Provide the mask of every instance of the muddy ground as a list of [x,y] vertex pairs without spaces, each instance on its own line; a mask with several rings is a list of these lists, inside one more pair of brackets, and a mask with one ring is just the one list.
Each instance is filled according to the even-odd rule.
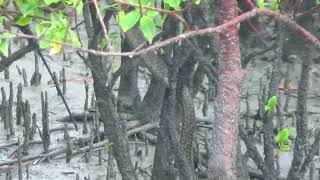
[[[43,159],[30,161],[23,164],[23,172],[24,180],[27,175],[25,169],[28,165],[29,171],[29,179],[36,180],[51,180],[55,179],[71,180],[76,179],[77,173],[81,180],[88,176],[91,179],[106,179],[107,170],[108,148],[102,147],[100,149],[103,155],[103,163],[99,166],[97,157],[98,151],[90,152],[89,162],[85,163],[83,153],[72,158],[71,163],[66,164],[63,154],[56,156],[49,162],[44,161]],[[29,86],[23,88],[23,100],[29,99],[31,107],[31,113],[37,112],[37,125],[41,127],[41,110],[40,95],[42,91],[47,91],[49,99],[49,112],[50,128],[62,127],[63,123],[56,120],[67,115],[67,112],[61,98],[57,96],[56,90],[53,84],[48,82],[50,79],[49,75],[40,61],[40,71],[42,75],[41,85],[37,87]],[[66,98],[72,112],[83,112],[83,108],[85,97],[84,85],[81,79],[89,71],[78,57],[74,53],[70,55],[70,61],[62,61],[61,56],[53,57],[55,60],[47,59],[52,71],[60,72],[63,66],[66,70],[66,77],[71,80],[67,82],[67,89]],[[268,84],[265,80],[265,74],[271,63],[255,60],[247,66],[247,75],[243,85],[243,98],[248,92],[249,96],[250,114],[254,115],[258,108],[258,103],[257,96],[259,92],[259,86],[261,78],[263,83]],[[318,79],[320,72],[316,64],[312,71],[311,85],[308,102],[308,111],[313,112],[309,114],[310,122],[310,130],[319,126],[320,100],[320,92],[319,90],[320,84]],[[13,64],[10,68],[10,80],[14,86],[14,94],[16,94],[18,84],[23,82],[22,76],[18,74],[15,66],[26,69],[29,83],[34,69],[33,53],[29,53],[24,58]],[[154,150],[154,146],[149,145],[148,154],[145,156],[145,144],[141,141],[138,148],[142,150],[142,157],[134,156],[133,162],[139,161],[139,175],[141,180],[150,178],[150,173],[152,169]],[[2,145],[17,141],[18,136],[22,139],[23,127],[15,125],[15,105],[13,109],[14,115],[14,122],[15,136],[10,138],[10,140],[6,140],[6,132],[3,131],[3,122],[0,120],[0,163],[8,160],[8,156],[14,151],[16,146],[12,146],[7,148],[1,148]],[[292,157],[292,152],[284,152],[280,154],[281,175],[285,177],[289,169]],[[65,145],[63,141],[63,131],[59,131],[51,134],[51,150]],[[196,97],[195,105],[197,117],[201,119],[209,119],[213,120],[213,108],[211,103],[209,107],[209,112],[207,117],[203,117],[201,110],[203,102]],[[293,86],[297,86],[300,73],[300,62],[290,66],[290,76]],[[13,179],[17,179],[17,164],[10,166],[6,166],[0,167],[0,180],[6,179],[6,171],[11,170]],[[40,154],[43,150],[41,144],[31,145],[30,151],[30,155]],[[289,112],[294,112],[296,104],[296,93],[292,91],[289,106]],[[5,80],[2,72],[0,79],[0,87],[4,87],[7,93],[9,92],[9,80]],[[81,133],[81,131],[70,130],[70,134],[72,139],[88,136]],[[147,87],[145,80],[142,75],[139,84],[142,97]],[[246,114],[246,100],[242,98],[241,109],[241,114]],[[131,153],[134,154],[136,147],[132,139],[130,142]],[[285,126],[292,127],[292,121],[288,117],[285,122]],[[115,175],[114,179],[122,179],[115,168]],[[92,94],[92,82],[89,89],[90,100]],[[319,166],[319,157],[315,157],[316,166]],[[250,166],[255,167],[254,163],[250,161]],[[39,134],[34,140],[40,140]],[[283,72],[285,72],[285,65],[283,65]],[[262,146],[258,146],[262,153]],[[16,96],[14,96],[14,104],[16,101]],[[72,122],[68,125],[72,128]],[[241,150],[245,151],[244,145]],[[79,127],[83,127],[80,122]]]

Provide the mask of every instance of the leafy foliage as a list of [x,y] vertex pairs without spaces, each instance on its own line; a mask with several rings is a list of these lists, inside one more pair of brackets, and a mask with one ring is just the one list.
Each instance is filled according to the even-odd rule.
[[[140,19],[140,29],[144,36],[148,41],[150,43],[152,43],[153,39],[157,34],[160,31],[156,28],[158,27],[162,27],[164,22],[168,15],[169,14],[163,13],[165,14],[161,14],[158,12],[153,10],[149,10],[152,8],[156,8],[153,0],[129,0],[125,1],[128,2],[135,6],[136,8],[127,13],[123,10],[119,11],[118,16],[118,21],[121,28],[124,32],[126,32],[133,28]],[[163,0],[164,6],[164,10],[180,10],[181,3],[185,0]],[[201,0],[197,0],[194,2],[197,6],[198,5],[200,4]],[[108,5],[104,7],[107,8],[114,7],[117,5]],[[140,5],[144,5],[150,8],[143,8],[139,9]]]
[[283,129],[277,134],[276,139],[277,144],[278,143],[279,148],[278,151],[277,149],[278,153],[285,151],[289,151],[290,149],[290,147],[292,143],[290,139],[288,138],[295,136],[296,132],[294,128],[285,128]]
[[148,16],[143,16],[140,20],[140,28],[143,33],[145,37],[149,42],[150,43],[152,43],[152,41],[154,37],[156,34],[156,28],[154,22],[152,18]]
[[8,56],[9,48],[9,47],[8,43],[0,43],[0,51],[4,56]]
[[[0,52],[6,57],[8,56],[9,52],[9,44],[5,41],[4,40],[12,38],[16,37],[14,36],[16,35],[6,32],[1,34],[0,33],[0,38],[2,42],[0,44]],[[4,16],[0,16],[0,25],[2,26],[4,22],[5,18]]]
[[118,20],[121,27],[124,32],[126,32],[130,29],[135,26],[135,24],[139,21],[140,17],[141,14],[140,14],[139,10],[134,10],[126,14],[125,13],[124,11],[120,11],[119,14]]
[[275,109],[277,105],[277,97],[276,96],[272,96],[268,101],[264,108],[265,112],[267,112],[275,110]]
[[[73,14],[79,14],[83,12],[84,4],[82,0],[17,0],[13,2],[6,0],[0,0],[0,10],[9,7],[9,3],[13,3],[16,12],[13,16],[14,23],[18,26],[29,26],[31,29],[39,39],[39,46],[43,49],[49,49],[49,55],[59,54],[63,48],[61,44],[62,42],[75,45],[76,46],[81,46],[80,42],[75,31],[70,28],[71,24],[68,12],[72,11]],[[139,23],[139,28],[146,40],[150,43],[152,43],[155,36],[160,32],[164,22],[168,16],[168,13],[162,12],[160,13],[155,4],[155,0],[122,0],[125,2],[131,4],[129,9],[127,5],[123,5],[120,3],[107,3],[99,2],[99,10],[102,15],[111,8],[118,10],[117,20],[123,32],[127,32]],[[164,10],[171,11],[176,11],[181,10],[181,5],[188,0],[162,0]],[[15,36],[9,33],[0,34],[0,39],[2,39],[0,46],[0,52],[7,57],[9,50],[8,39],[9,39]],[[0,27],[6,21],[12,21],[12,17],[8,18],[5,16],[0,16]],[[201,4],[201,0],[195,0],[193,3],[197,5]],[[106,46],[109,42],[102,42],[101,46]],[[145,6],[142,9],[141,6]]]
[[[39,43],[40,48],[51,48],[50,55],[56,54],[60,52],[62,48],[61,42],[70,43],[80,47],[80,43],[77,36],[75,32],[71,30],[68,18],[64,12],[65,9],[73,9],[77,13],[81,13],[83,8],[83,4],[82,0],[45,0],[41,1],[37,0],[17,0],[13,2],[16,8],[16,10],[20,13],[14,16],[14,21],[16,25],[21,26],[26,26],[35,23],[34,29],[37,36],[42,38]],[[3,41],[0,46],[1,46],[0,50],[3,55],[8,56],[8,45],[6,41]],[[0,39],[8,39],[14,37],[14,35],[8,33],[0,34]],[[58,4],[62,7],[55,11],[48,12],[47,8]],[[6,20],[6,16],[0,16],[0,20],[1,26]],[[4,1],[0,1],[0,3],[3,7],[8,6]]]
[[270,9],[274,11],[278,11],[279,10],[280,0],[273,0],[270,2],[265,2],[265,0],[258,0],[257,3],[259,8],[265,8]]
[[15,35],[10,33],[6,33],[8,32],[1,34],[0,35],[0,39],[7,39],[15,37]]

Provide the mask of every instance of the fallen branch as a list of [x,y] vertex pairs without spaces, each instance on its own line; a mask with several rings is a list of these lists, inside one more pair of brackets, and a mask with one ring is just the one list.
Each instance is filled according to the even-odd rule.
[[[32,155],[25,156],[21,158],[21,162],[26,162],[41,158],[50,158],[56,156],[60,154],[65,153],[66,149],[66,147],[62,147],[62,148],[57,149],[45,154],[44,153],[40,154]],[[88,151],[90,148],[91,150],[93,149],[102,147],[110,141],[106,140],[105,140],[100,142],[92,144],[92,146],[87,146],[80,148],[77,150],[73,150],[72,155],[75,155],[84,152]],[[158,127],[158,124],[156,123],[152,123],[150,124],[146,124],[132,129],[127,132],[127,135],[130,136],[141,131],[145,131]],[[0,167],[14,164],[18,162],[18,159],[13,159],[11,160],[0,162]]]
[[130,130],[127,131],[128,135],[132,134],[132,135],[136,133],[141,132],[141,131],[144,132],[151,129],[158,128],[159,128],[159,123],[157,122],[153,122],[155,123],[150,123],[140,126],[136,128],[134,128]]
[[157,142],[157,136],[154,135],[146,132],[139,132],[138,135],[138,137],[142,138],[143,140],[144,138],[148,140],[148,142],[152,144],[156,144]]
[[[9,148],[9,147],[18,145],[18,141],[13,141],[15,142],[11,142],[7,144],[3,145],[0,146],[0,148]],[[35,141],[30,141],[29,143],[30,145],[37,144],[41,144],[41,141],[37,140],[33,140]]]
[[[72,115],[75,121],[79,121],[79,122],[83,121],[84,116],[84,112],[80,112],[82,113],[72,113]],[[70,116],[64,116],[64,117],[57,119],[56,120],[56,121],[63,122],[71,122],[70,118],[68,117]],[[94,112],[89,112],[87,115],[87,121],[93,121],[94,117]]]

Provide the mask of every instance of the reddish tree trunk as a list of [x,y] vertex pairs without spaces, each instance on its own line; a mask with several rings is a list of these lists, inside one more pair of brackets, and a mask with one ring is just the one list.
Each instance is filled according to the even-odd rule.
[[[242,80],[243,74],[240,61],[240,56],[238,27],[235,25],[227,28],[225,32],[220,34],[219,40],[220,44],[220,59],[221,65],[219,69],[219,77],[217,97],[215,103],[215,117],[213,131],[213,148],[210,156],[209,167],[209,180],[233,180],[237,179],[236,164],[236,158],[238,131],[238,124],[240,104],[240,84]],[[236,0],[219,0],[219,23],[223,24],[235,18],[238,14],[238,5]]]

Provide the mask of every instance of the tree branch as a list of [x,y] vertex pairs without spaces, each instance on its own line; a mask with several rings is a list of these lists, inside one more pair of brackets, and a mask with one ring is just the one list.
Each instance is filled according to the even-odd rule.
[[[187,32],[154,44],[146,48],[142,49],[138,51],[130,52],[107,52],[84,48],[73,45],[68,43],[64,43],[64,42],[45,39],[41,39],[46,41],[55,43],[60,44],[66,47],[72,48],[76,50],[103,56],[129,56],[131,57],[140,55],[145,54],[150,51],[153,51],[168,45],[179,42],[181,40],[198,36],[208,36],[214,33],[221,33],[225,31],[229,27],[240,23],[256,16],[268,16],[274,18],[274,19],[287,25],[288,26],[310,43],[320,52],[320,42],[318,38],[308,31],[299,25],[294,21],[282,14],[266,9],[260,9],[256,8],[252,10],[240,15],[226,23],[220,25],[215,27],[211,27]],[[33,39],[40,41],[40,37],[12,32],[4,29],[0,29],[0,33],[8,32],[24,38]]]
[[28,45],[18,50],[11,54],[6,58],[2,59],[0,62],[0,72],[4,71],[6,67],[7,68],[8,67],[13,63],[21,58],[28,53],[32,51],[37,47],[29,43]]

